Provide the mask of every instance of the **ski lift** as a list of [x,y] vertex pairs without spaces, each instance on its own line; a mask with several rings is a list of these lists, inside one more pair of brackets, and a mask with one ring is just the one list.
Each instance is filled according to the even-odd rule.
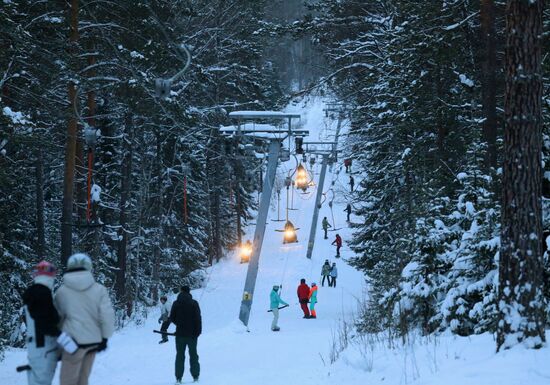
[[310,163],[310,167],[313,167],[314,166],[316,162],[316,158],[315,156],[311,156],[309,161]]
[[181,78],[188,68],[190,64],[191,60],[191,55],[188,49],[185,45],[180,45],[179,47],[186,55],[186,62],[184,68],[182,69],[171,78],[157,78],[155,81],[155,91],[157,98],[161,99],[165,99],[169,97],[172,85],[176,81]]
[[244,152],[246,156],[253,156],[255,155],[255,151],[254,146],[253,144],[247,143],[248,144],[244,144]]
[[304,153],[303,146],[303,138],[301,137],[296,137],[295,140],[295,150],[296,154],[302,154]]

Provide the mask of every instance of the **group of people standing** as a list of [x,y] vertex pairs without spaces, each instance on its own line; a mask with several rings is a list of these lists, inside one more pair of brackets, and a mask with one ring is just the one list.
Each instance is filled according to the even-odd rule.
[[73,255],[68,259],[67,266],[62,285],[53,293],[56,270],[54,265],[45,261],[38,263],[33,270],[33,284],[27,288],[23,295],[29,367],[27,372],[29,385],[51,385],[58,362],[61,358],[60,385],[87,385],[96,354],[106,349],[108,340],[114,332],[114,310],[106,288],[95,281],[92,272],[92,261],[87,255],[78,253]]
[[328,282],[328,286],[331,287],[336,287],[336,280],[338,276],[338,272],[335,261],[331,265],[328,259],[326,259],[322,267],[321,273],[322,279],[321,283],[323,288],[326,279]]

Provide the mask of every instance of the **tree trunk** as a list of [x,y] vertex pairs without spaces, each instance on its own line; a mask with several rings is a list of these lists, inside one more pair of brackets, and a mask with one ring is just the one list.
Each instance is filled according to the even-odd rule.
[[482,55],[482,74],[481,79],[482,107],[484,120],[483,125],[483,140],[487,145],[487,149],[485,155],[485,163],[487,167],[497,168],[497,150],[496,146],[497,130],[496,97],[497,90],[496,83],[496,64],[497,66],[496,47],[495,12],[494,0],[481,0],[480,9],[480,16],[482,40],[483,44]]
[[154,204],[154,218],[156,221],[156,232],[155,241],[153,245],[153,258],[152,281],[153,285],[152,292],[152,299],[156,302],[159,296],[160,270],[160,263],[162,250],[161,243],[163,222],[162,224],[163,197],[162,174],[162,139],[160,131],[160,127],[157,127],[156,132],[156,159],[155,163],[154,176],[156,179],[156,188],[157,198]]
[[36,252],[37,256],[42,260],[45,256],[45,239],[44,216],[44,193],[43,189],[44,185],[43,176],[43,152],[40,146],[37,151],[37,155],[35,172],[36,180],[36,229],[37,233]]
[[[66,141],[65,156],[64,184],[63,195],[61,223],[61,263],[64,267],[68,259],[72,252],[72,233],[73,229],[72,224],[74,183],[77,128],[77,119],[75,112],[77,105],[77,99],[76,84],[70,79],[68,87],[69,108],[68,115],[69,115]],[[74,60],[78,60],[73,56],[76,56],[77,44],[79,35],[78,28],[78,0],[71,0],[70,19],[70,50]]]
[[120,225],[118,251],[118,266],[116,281],[116,289],[118,300],[122,303],[126,296],[126,282],[127,260],[128,230],[127,232],[127,206],[130,199],[131,187],[132,164],[133,146],[133,119],[131,113],[127,112],[125,120],[125,132],[123,138],[123,157],[121,171],[122,180],[121,181],[121,191],[119,225]]
[[522,341],[533,347],[540,347],[545,340],[541,269],[542,210],[541,203],[541,189],[542,171],[541,167],[542,129],[541,113],[542,93],[541,48],[543,2],[539,0],[509,0],[506,8],[505,97],[505,116],[501,243],[499,273],[499,320],[497,334],[497,350],[510,347]]

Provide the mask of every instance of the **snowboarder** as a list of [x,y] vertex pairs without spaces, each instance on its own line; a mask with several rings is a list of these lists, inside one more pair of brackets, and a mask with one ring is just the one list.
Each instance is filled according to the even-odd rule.
[[336,234],[335,240],[332,243],[332,245],[336,245],[336,258],[339,258],[340,256],[340,249],[342,246],[342,239],[339,234]]
[[322,221],[322,227],[324,231],[324,239],[328,239],[327,232],[329,227],[332,227],[329,223],[326,216],[325,216]]
[[330,272],[330,276],[331,278],[329,286],[334,287],[336,287],[336,280],[338,276],[338,272],[337,270],[336,263],[333,263]]
[[311,285],[309,296],[310,306],[310,318],[316,318],[316,314],[315,305],[317,302],[317,287],[315,282],[314,281]]
[[354,180],[353,176],[350,175],[349,183],[350,187],[350,191],[353,192],[354,190]]
[[325,279],[329,280],[328,281],[329,287],[330,285],[330,271],[331,267],[328,259],[326,259],[322,267],[321,273],[322,279],[322,285],[324,288]]
[[[163,295],[160,297],[161,309],[161,314],[157,322],[162,325],[160,331],[166,333],[168,328],[170,324],[170,309],[169,305],[167,301],[167,297]],[[168,334],[162,334],[162,338],[159,344],[163,343],[168,342]]]
[[297,294],[302,311],[303,309],[304,317],[302,318],[310,318],[310,315],[309,310],[307,305],[309,301],[309,295],[310,289],[308,285],[306,284],[306,280],[302,278],[300,282],[300,284],[297,289]]
[[351,171],[352,160],[348,158],[344,160],[345,170],[346,173],[350,173]]
[[77,343],[78,349],[72,354],[64,350],[62,354],[62,362],[60,378],[60,385],[88,385],[88,380],[95,357],[96,352],[100,352],[106,349],[108,340],[114,332],[114,312],[107,289],[103,285],[96,283],[91,272],[92,268],[92,262],[88,255],[78,253],[71,256],[67,263],[67,271],[63,277],[63,284],[55,293],[55,304],[61,318],[61,329]]
[[347,222],[350,222],[350,217],[352,210],[351,204],[349,202],[344,210],[347,214]]
[[271,326],[271,331],[280,331],[280,327],[278,326],[279,312],[279,307],[282,303],[282,305],[288,306],[288,303],[281,299],[278,293],[279,289],[279,285],[274,285],[270,295],[270,309],[273,314],[273,320]]
[[185,285],[181,289],[176,301],[173,303],[170,315],[170,321],[176,325],[175,339],[176,347],[175,373],[176,379],[176,383],[181,383],[184,371],[186,346],[189,350],[190,362],[190,371],[194,381],[198,381],[200,373],[199,357],[197,351],[197,346],[198,338],[202,332],[202,323],[200,307],[197,301],[192,298],[189,286]]
[[25,314],[26,336],[30,369],[27,373],[28,385],[50,385],[54,376],[59,356],[56,339],[60,333],[58,329],[59,315],[53,303],[52,292],[56,271],[54,265],[43,260],[33,268],[33,284],[27,288],[23,295],[24,309]]

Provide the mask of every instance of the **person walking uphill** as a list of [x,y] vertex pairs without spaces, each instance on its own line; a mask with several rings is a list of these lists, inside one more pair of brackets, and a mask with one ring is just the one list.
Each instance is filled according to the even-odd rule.
[[197,346],[198,338],[202,332],[202,323],[200,307],[197,301],[192,298],[189,286],[183,286],[176,300],[172,306],[170,314],[170,321],[176,325],[175,339],[176,347],[175,374],[177,383],[181,383],[184,371],[185,357],[186,346],[189,350],[190,362],[190,371],[194,381],[198,381],[200,373],[199,357],[197,351]]
[[[161,327],[160,331],[166,333],[168,328],[170,324],[170,308],[166,296],[161,296],[160,299],[161,307],[160,305],[161,310],[161,314],[159,318],[158,322],[161,323]],[[168,338],[167,334],[162,334],[162,338],[159,342],[159,344],[162,343],[168,342]]]
[[354,190],[354,182],[355,184],[353,176],[350,175],[349,182],[350,188],[350,192],[353,192]]
[[327,232],[329,227],[331,227],[331,226],[328,221],[326,217],[327,216],[325,216],[322,221],[322,227],[324,231],[324,239],[328,239]]
[[279,307],[282,303],[282,305],[288,306],[288,303],[287,303],[281,299],[278,293],[279,289],[279,285],[274,285],[270,295],[270,309],[273,314],[273,319],[271,327],[271,331],[280,331],[280,327],[278,326],[279,312]]
[[345,221],[350,222],[350,217],[352,210],[351,204],[349,202],[346,207],[343,211],[347,213],[347,220]]
[[336,234],[335,239],[332,243],[332,245],[336,245],[336,258],[339,258],[340,256],[340,249],[342,246],[342,239],[339,234]]
[[309,301],[309,295],[310,289],[308,285],[306,283],[305,279],[301,279],[300,284],[297,289],[297,294],[302,311],[303,309],[304,317],[302,318],[309,318],[310,316],[309,310],[307,305]]
[[336,263],[333,263],[330,272],[330,276],[331,278],[329,286],[334,287],[336,287],[336,280],[338,276],[338,272],[337,270]]
[[311,285],[310,294],[309,292],[310,312],[310,318],[316,318],[316,314],[315,305],[317,302],[317,287],[315,282],[314,281]]
[[92,260],[85,254],[76,253],[69,258],[67,264],[67,271],[63,277],[63,284],[55,293],[55,303],[61,319],[61,329],[76,342],[78,349],[72,354],[66,351],[62,352],[62,362],[60,378],[60,385],[87,385],[96,353],[106,349],[108,340],[114,332],[114,312],[107,289],[103,285],[96,283],[91,272],[92,268]]
[[54,376],[58,359],[57,345],[56,338],[61,333],[58,329],[59,315],[53,303],[52,292],[56,271],[55,267],[48,262],[42,261],[33,268],[33,284],[27,288],[22,297],[24,302],[25,322],[27,330],[26,338],[28,353],[28,359],[31,369],[27,371],[28,385],[50,385]]
[[330,287],[330,275],[329,277],[331,266],[328,259],[326,259],[322,267],[321,273],[322,279],[322,286],[324,287],[325,280],[326,278]]

